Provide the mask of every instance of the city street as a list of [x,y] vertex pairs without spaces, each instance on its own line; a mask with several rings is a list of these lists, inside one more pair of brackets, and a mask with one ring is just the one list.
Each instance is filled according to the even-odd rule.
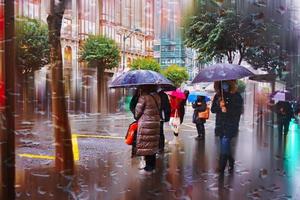
[[[300,41],[300,0],[89,0],[0,0],[0,200],[300,200]],[[158,124],[169,119],[164,125],[165,149],[158,149],[162,127]],[[134,146],[127,145],[132,138]],[[137,134],[127,137],[127,132]]]
[[[276,127],[269,126],[267,120],[266,113],[262,116],[255,114],[254,119],[252,110],[253,98],[253,92],[249,86],[245,101],[245,112],[241,119],[239,135],[236,139],[235,150],[236,166],[232,175],[226,171],[224,178],[219,177],[217,171],[219,140],[214,134],[214,115],[206,122],[206,136],[205,141],[199,141],[194,139],[197,134],[195,126],[191,121],[192,107],[187,105],[187,113],[179,135],[180,141],[179,145],[166,144],[164,153],[157,155],[157,167],[155,173],[149,176],[139,174],[140,158],[131,158],[131,146],[125,145],[124,138],[129,123],[133,120],[130,113],[111,114],[106,116],[97,115],[79,116],[71,116],[73,151],[76,162],[76,176],[65,178],[65,186],[57,182],[58,175],[53,172],[54,148],[50,122],[43,121],[33,124],[33,134],[29,132],[19,134],[19,145],[17,149],[17,199],[60,199],[64,196],[68,199],[127,199],[237,199],[296,199],[300,198],[298,177],[300,173],[300,164],[298,158],[300,151],[300,127],[292,121],[288,136],[278,136]],[[173,136],[168,124],[165,124],[166,140],[171,140]]]

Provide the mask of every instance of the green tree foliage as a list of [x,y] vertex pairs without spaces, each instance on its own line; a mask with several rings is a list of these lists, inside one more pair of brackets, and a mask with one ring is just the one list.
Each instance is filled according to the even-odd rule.
[[219,9],[219,12],[211,12],[205,11],[201,12],[196,16],[192,18],[186,33],[186,38],[185,42],[187,46],[195,49],[198,51],[199,57],[198,58],[200,62],[207,62],[225,57],[227,57],[228,62],[232,63],[238,52],[240,56],[238,64],[240,64],[244,58],[246,50],[251,47],[256,45],[260,41],[261,37],[265,30],[265,25],[262,20],[263,15],[259,13],[258,14],[242,16],[229,9],[230,10]]
[[98,36],[90,35],[84,43],[81,50],[81,59],[87,62],[90,66],[91,67],[100,67],[102,70],[107,69],[111,69],[118,66],[120,59],[120,52],[118,47],[115,41],[104,36]]
[[245,59],[254,69],[258,69],[259,68],[270,73],[277,74],[281,79],[282,75],[282,71],[286,68],[288,61],[286,53],[280,49],[280,46],[276,46],[268,44],[264,45],[263,45],[256,47],[249,48],[246,53],[246,59]]
[[90,35],[84,43],[81,50],[81,60],[88,62],[89,67],[93,67],[97,69],[97,83],[98,105],[98,112],[105,112],[106,106],[104,105],[105,99],[105,95],[103,95],[106,89],[106,84],[104,76],[104,69],[111,69],[116,67],[119,65],[120,57],[120,52],[116,42],[113,40],[104,36],[96,35]]
[[[268,11],[257,4],[254,4],[259,7],[243,12],[237,13],[236,8],[236,4],[226,0],[198,0],[198,5],[189,21],[186,25],[185,42],[187,46],[196,49],[199,55],[198,60],[203,63],[209,62],[213,60],[220,62],[222,58],[227,57],[227,62],[232,63],[236,59],[239,65],[243,60],[249,62],[255,69],[259,68],[272,73],[276,73],[280,78],[282,73],[286,68],[288,61],[286,54],[283,49],[282,41],[284,41],[282,34],[282,24],[273,19],[266,18],[264,13]],[[238,55],[241,56],[237,59],[234,58]]]
[[178,66],[179,65],[171,65],[162,71],[162,74],[167,78],[173,82],[176,87],[180,87],[180,86],[183,82],[188,80],[189,76],[186,70],[186,68]]
[[245,92],[246,87],[246,83],[245,82],[241,80],[237,80],[237,88],[239,89],[237,89],[239,93],[241,93]]
[[48,29],[47,25],[40,21],[34,19],[24,18],[18,18],[16,25],[16,31],[17,39],[16,37],[17,51],[17,67],[19,71],[23,74],[32,73],[37,70],[49,63],[50,56],[49,52],[50,52],[48,41]]
[[155,59],[151,58],[138,58],[134,60],[133,61],[130,66],[131,69],[134,70],[140,69],[145,70],[150,70],[158,72],[160,72],[161,69],[159,64]]

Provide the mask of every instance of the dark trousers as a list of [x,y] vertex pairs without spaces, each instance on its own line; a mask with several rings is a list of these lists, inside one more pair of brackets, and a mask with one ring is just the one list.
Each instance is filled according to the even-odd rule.
[[163,131],[164,126],[164,122],[162,120],[160,123],[160,133],[159,146],[159,150],[162,151],[164,150],[165,142],[164,129]]
[[232,155],[231,142],[231,138],[226,137],[222,136],[224,137],[220,137],[220,171],[223,172],[224,172],[225,169],[227,164],[227,161],[229,161],[229,167],[232,168],[233,168],[234,164],[234,159]]
[[279,120],[278,125],[278,133],[281,134],[283,133],[284,130],[284,134],[288,134],[290,122],[289,120]]
[[137,140],[136,142],[137,138],[137,132],[135,132],[134,137],[133,143],[132,146],[131,157],[134,157],[136,154],[136,144]]
[[149,155],[145,156],[145,161],[146,165],[144,169],[144,170],[149,171],[151,171],[155,169],[156,165],[156,156],[155,154],[153,155]]
[[205,135],[205,130],[204,123],[202,122],[197,122],[196,125],[197,130],[199,138],[200,137],[204,137]]

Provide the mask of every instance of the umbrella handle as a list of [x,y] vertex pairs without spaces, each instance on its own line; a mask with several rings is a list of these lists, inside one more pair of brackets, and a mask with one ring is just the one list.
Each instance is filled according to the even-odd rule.
[[221,82],[220,88],[221,92],[221,100],[224,100],[224,96],[222,86],[222,80]]

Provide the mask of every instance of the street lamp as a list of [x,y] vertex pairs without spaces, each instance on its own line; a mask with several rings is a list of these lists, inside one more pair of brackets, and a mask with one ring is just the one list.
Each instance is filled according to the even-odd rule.
[[128,38],[134,33],[137,32],[141,33],[143,32],[139,29],[136,29],[132,31],[127,35],[124,34],[123,37],[123,46],[122,59],[123,57],[122,68],[124,72],[125,69],[125,45],[126,45],[125,43]]

